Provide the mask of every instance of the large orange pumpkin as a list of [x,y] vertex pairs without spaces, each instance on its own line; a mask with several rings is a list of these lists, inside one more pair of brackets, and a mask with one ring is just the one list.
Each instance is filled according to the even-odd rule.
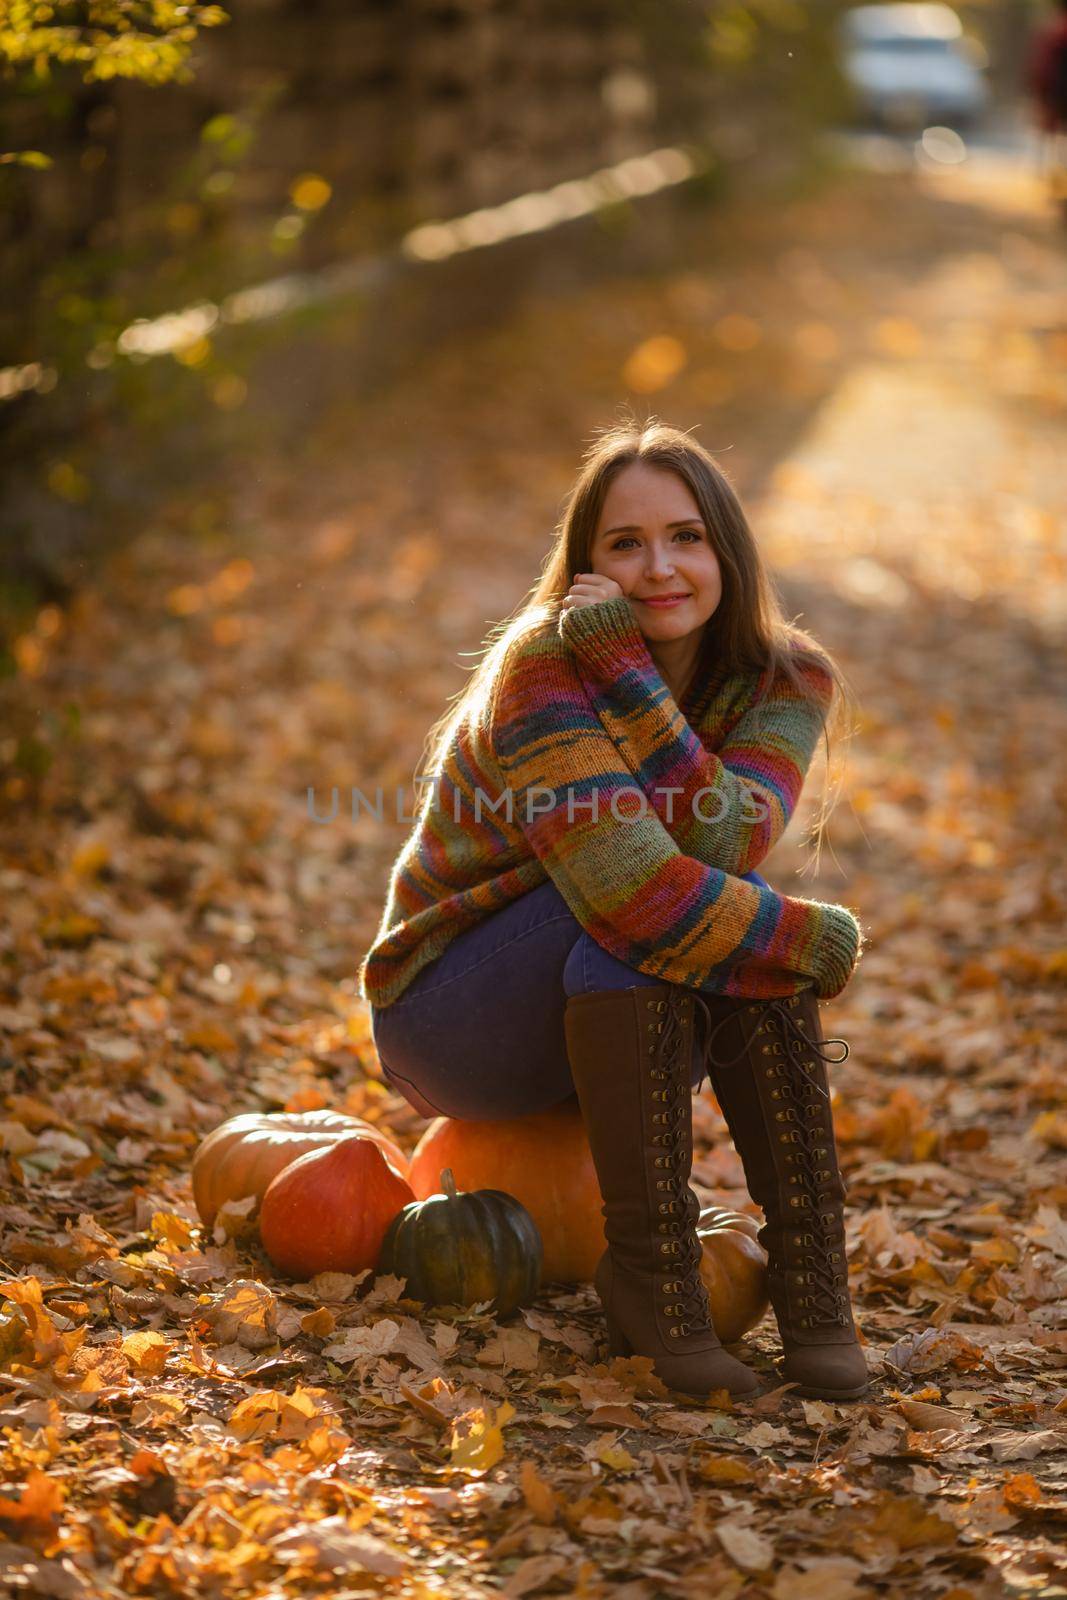
[[498,1189],[513,1195],[533,1217],[543,1242],[542,1282],[588,1282],[605,1247],[601,1194],[580,1110],[570,1103],[536,1114],[513,1119],[468,1121],[439,1117],[425,1130],[412,1155],[407,1177],[417,1199],[424,1200],[439,1191],[441,1170],[450,1167],[458,1190]]
[[383,1240],[395,1217],[416,1199],[408,1182],[395,1171],[376,1141],[359,1133],[349,1133],[325,1147],[309,1151],[284,1167],[267,1187],[260,1206],[259,1227],[262,1245],[277,1270],[303,1280],[321,1271],[357,1272],[377,1266]]
[[[580,1109],[570,1101],[545,1112],[514,1119],[490,1121],[463,1121],[439,1117],[428,1126],[412,1155],[408,1177],[418,1200],[438,1192],[441,1169],[448,1166],[461,1189],[501,1189],[515,1196],[529,1212],[541,1233],[543,1248],[542,1282],[592,1282],[597,1263],[606,1246],[601,1193]],[[697,1226],[703,1249],[701,1270],[716,1328],[724,1341],[736,1340],[759,1321],[767,1307],[766,1255],[756,1238],[761,1223],[747,1214],[709,1205],[702,1210]]]
[[326,1109],[295,1113],[245,1113],[230,1118],[208,1134],[197,1149],[192,1166],[192,1182],[196,1208],[207,1229],[211,1228],[223,1202],[254,1196],[261,1199],[272,1180],[286,1166],[309,1151],[327,1148],[346,1135],[358,1132],[378,1144],[386,1160],[401,1178],[407,1178],[408,1159],[390,1137],[360,1118]]

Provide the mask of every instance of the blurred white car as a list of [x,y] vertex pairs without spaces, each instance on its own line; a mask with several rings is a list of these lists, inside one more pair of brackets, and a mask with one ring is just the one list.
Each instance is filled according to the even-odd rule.
[[905,129],[936,125],[963,126],[977,122],[989,106],[989,90],[982,71],[986,58],[978,42],[964,38],[960,18],[950,6],[938,3],[861,4],[844,13],[838,22],[841,66],[855,102],[856,112],[862,119],[892,128]]

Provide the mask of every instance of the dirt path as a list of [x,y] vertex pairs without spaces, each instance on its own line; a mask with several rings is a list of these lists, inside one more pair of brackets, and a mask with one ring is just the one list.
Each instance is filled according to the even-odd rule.
[[[368,406],[329,396],[283,458],[261,459],[214,540],[192,539],[210,492],[195,485],[64,614],[49,607],[17,644],[4,806],[4,1184],[0,1253],[23,1323],[6,1323],[3,1496],[31,1485],[38,1510],[1,1507],[8,1563],[32,1572],[36,1593],[561,1593],[641,1600],[663,1594],[985,1596],[1043,1589],[1064,1507],[1065,1017],[1064,753],[1067,749],[1064,247],[1026,177],[953,178],[846,176],[777,209],[738,203],[679,223],[679,264],[670,273],[594,286],[546,284],[503,329],[444,344]],[[380,1084],[353,973],[374,929],[403,824],[308,820],[306,790],[409,786],[425,733],[486,633],[532,585],[584,441],[610,418],[624,385],[678,357],[681,370],[646,405],[722,454],[779,575],[788,608],[840,655],[863,711],[818,873],[798,844],[819,784],[767,870],[776,887],[853,906],[872,940],[855,982],[826,1012],[827,1031],[852,1043],[836,1082],[857,1312],[878,1378],[869,1404],[837,1406],[779,1396],[732,1412],[667,1404],[597,1364],[602,1327],[591,1292],[550,1294],[503,1328],[482,1315],[448,1329],[380,1282],[371,1298],[333,1298],[334,1335],[299,1326],[331,1286],[294,1291],[248,1241],[220,1245],[194,1232],[188,1164],[200,1135],[234,1110],[338,1105],[384,1123],[410,1148],[424,1124]],[[711,1100],[696,1107],[700,1185],[737,1196],[741,1173]],[[337,1365],[330,1340],[386,1315],[399,1330],[393,1350]],[[233,1281],[257,1278],[258,1318],[226,1322]],[[438,1426],[409,1397],[439,1370],[442,1417]],[[776,1346],[769,1321],[746,1342],[768,1376]],[[274,1434],[235,1407],[266,1392]],[[463,1440],[474,1420],[486,1428],[484,1454]]]

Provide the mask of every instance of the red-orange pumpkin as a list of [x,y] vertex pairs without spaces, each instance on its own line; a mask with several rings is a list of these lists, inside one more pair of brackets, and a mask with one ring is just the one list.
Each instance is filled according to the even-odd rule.
[[259,1216],[260,1237],[267,1254],[278,1270],[300,1280],[330,1269],[354,1274],[377,1265],[384,1236],[396,1215],[416,1198],[408,1182],[393,1169],[376,1140],[354,1132],[326,1147],[308,1152],[286,1166],[270,1183],[262,1198]]
[[309,1151],[326,1148],[355,1131],[378,1143],[387,1161],[400,1177],[407,1178],[407,1158],[388,1135],[358,1117],[322,1109],[298,1113],[245,1113],[230,1118],[207,1135],[198,1148],[192,1164],[192,1182],[196,1209],[208,1230],[223,1203],[253,1195],[260,1199],[275,1176],[287,1165]]

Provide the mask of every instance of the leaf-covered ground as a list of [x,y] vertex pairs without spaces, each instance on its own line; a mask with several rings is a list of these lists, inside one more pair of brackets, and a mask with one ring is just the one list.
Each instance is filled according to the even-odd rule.
[[[846,174],[799,200],[690,213],[678,226],[678,262],[668,274],[545,285],[498,331],[448,340],[369,404],[331,394],[279,454],[253,460],[231,513],[213,521],[209,487],[194,483],[64,609],[45,607],[16,643],[19,676],[5,685],[0,1263],[0,1561],[13,1592],[65,1597],[331,1594],[801,1597],[1052,1595],[1067,1495],[1065,1070],[1067,691],[1063,451],[1067,393],[1062,244],[1026,178],[969,182]],[[627,393],[722,453],[780,576],[787,607],[841,656],[863,712],[818,872],[805,869],[801,817],[767,869],[778,887],[852,905],[870,933],[870,952],[823,1022],[852,1052],[832,1078],[849,1195],[850,1276],[874,1382],[868,1400],[830,1405],[776,1387],[772,1318],[744,1342],[771,1391],[755,1404],[678,1403],[639,1360],[609,1362],[593,1290],[552,1287],[508,1321],[406,1301],[397,1278],[279,1280],[249,1234],[205,1236],[192,1205],[188,1166],[201,1135],[237,1110],[338,1106],[383,1124],[409,1149],[426,1124],[382,1084],[353,974],[374,930],[403,822],[308,820],[308,786],[410,791],[423,738],[484,636],[532,584],[582,445]],[[743,1202],[740,1168],[706,1087],[695,1109],[698,1190]]]

